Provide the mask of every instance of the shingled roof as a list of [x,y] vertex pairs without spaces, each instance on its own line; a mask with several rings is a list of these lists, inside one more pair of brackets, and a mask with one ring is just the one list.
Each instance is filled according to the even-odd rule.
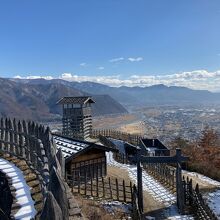
[[91,103],[95,103],[95,101],[89,96],[79,96],[77,97],[64,97],[60,99],[57,103],[58,104],[86,104],[87,102]]

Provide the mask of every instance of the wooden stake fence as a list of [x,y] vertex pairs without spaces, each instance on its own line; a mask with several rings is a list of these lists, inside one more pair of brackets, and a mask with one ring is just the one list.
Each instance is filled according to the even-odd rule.
[[196,189],[193,189],[192,184],[192,179],[189,180],[189,178],[185,179],[183,176],[183,178],[184,197],[185,205],[190,208],[190,213],[192,213],[194,214],[196,218],[194,219],[207,220],[217,220],[218,218],[215,214],[210,208],[203,198],[201,193],[200,192],[198,183],[195,188]]
[[157,180],[164,186],[169,190],[171,190],[174,194],[176,191],[176,170],[174,167],[166,165],[167,164],[151,164],[143,163],[143,168],[151,175]]
[[71,183],[72,192],[86,196],[91,196],[93,197],[107,199],[112,200],[129,203],[132,203],[132,197],[133,191],[132,189],[133,187],[131,182],[127,183],[123,180],[124,181],[119,181],[117,178],[115,179],[108,177],[103,178],[102,176],[102,178],[90,179],[89,178],[82,180],[78,179],[78,181],[73,181],[69,180],[69,183]]
[[128,142],[136,146],[139,145],[141,137],[142,138],[144,138],[140,135],[138,135],[130,134],[125,132],[121,132],[116,130],[104,129],[106,130],[93,130],[92,133],[92,137],[94,138],[98,138],[101,134],[101,136],[110,137],[115,139],[119,139],[124,141],[127,142]]

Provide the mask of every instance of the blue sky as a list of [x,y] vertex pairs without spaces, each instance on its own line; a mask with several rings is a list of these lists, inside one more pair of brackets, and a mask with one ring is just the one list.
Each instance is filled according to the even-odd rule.
[[124,80],[136,77],[157,76],[163,77],[168,75],[201,70],[214,73],[219,77],[220,63],[220,0],[186,0],[182,1],[172,0],[66,0],[0,0],[0,77],[27,76],[42,76],[61,77],[63,73],[71,73],[71,75],[94,77],[99,76],[116,77]]

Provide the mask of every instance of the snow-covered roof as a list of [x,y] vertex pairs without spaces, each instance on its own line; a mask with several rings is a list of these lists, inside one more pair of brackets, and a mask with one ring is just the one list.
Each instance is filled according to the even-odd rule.
[[91,142],[73,139],[68,137],[65,137],[61,135],[53,134],[53,138],[56,144],[57,148],[57,149],[61,149],[67,164],[68,160],[69,161],[74,157],[76,157],[82,153],[83,153],[92,148],[99,149],[105,151],[114,151],[116,150],[106,146],[105,146]]
[[77,140],[72,140],[68,138],[60,137],[62,136],[53,135],[53,137],[55,141],[56,145],[59,150],[60,147],[64,156],[64,158],[67,158],[74,154],[75,154],[82,150],[86,148],[91,144],[87,143]]

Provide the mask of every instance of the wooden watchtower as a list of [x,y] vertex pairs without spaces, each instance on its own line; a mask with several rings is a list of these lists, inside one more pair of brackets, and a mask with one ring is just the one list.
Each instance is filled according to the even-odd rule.
[[94,103],[94,102],[91,97],[87,96],[84,96],[80,97],[64,97],[60,99],[57,103],[57,104],[61,104],[63,108],[63,116],[62,120],[63,124],[63,128],[62,132],[65,136],[78,139],[84,140],[89,137],[90,137],[92,129],[92,117],[91,104]]

